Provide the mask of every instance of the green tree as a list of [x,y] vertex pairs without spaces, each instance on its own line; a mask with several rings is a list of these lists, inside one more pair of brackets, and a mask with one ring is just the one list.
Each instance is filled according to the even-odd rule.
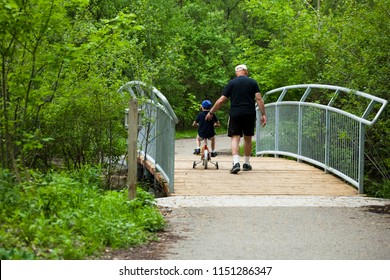
[[70,167],[70,161],[77,167],[86,163],[101,163],[103,158],[122,154],[125,149],[122,139],[124,131],[122,123],[126,97],[119,96],[116,91],[123,82],[123,74],[128,70],[130,59],[137,60],[140,47],[133,41],[134,33],[143,28],[136,24],[134,14],[120,13],[112,20],[93,21],[85,9],[88,5],[88,1],[69,1],[65,2],[57,0],[47,1],[31,0],[33,1],[2,1],[2,37],[0,49],[2,58],[1,95],[2,102],[0,123],[1,127],[1,163],[3,168],[12,168],[18,176],[20,166],[24,171],[29,167],[49,167],[52,158],[58,158]]

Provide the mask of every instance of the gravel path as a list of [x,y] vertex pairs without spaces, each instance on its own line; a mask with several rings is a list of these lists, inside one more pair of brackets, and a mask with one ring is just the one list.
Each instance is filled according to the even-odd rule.
[[390,201],[386,200],[361,197],[270,197],[181,197],[159,198],[157,203],[167,213],[166,217],[169,223],[168,227],[171,237],[167,243],[163,252],[162,259],[181,260],[346,260],[390,260]]
[[171,196],[173,197],[158,198],[157,201],[158,205],[171,208],[192,207],[353,207],[376,206],[383,206],[390,204],[390,200],[365,197],[328,197],[306,196],[214,196]]

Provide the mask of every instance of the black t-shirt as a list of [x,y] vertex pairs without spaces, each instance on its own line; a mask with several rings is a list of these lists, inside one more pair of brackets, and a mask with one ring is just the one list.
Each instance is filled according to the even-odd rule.
[[215,134],[214,123],[218,121],[217,117],[214,114],[210,121],[206,121],[205,118],[207,114],[210,111],[203,111],[198,114],[196,120],[194,121],[199,124],[198,131],[198,135],[203,138],[210,138],[214,136],[215,136]]
[[255,80],[246,76],[240,76],[231,80],[224,89],[222,95],[230,99],[230,116],[234,117],[246,115],[251,115],[256,114],[255,107],[255,94],[260,91],[258,84]]

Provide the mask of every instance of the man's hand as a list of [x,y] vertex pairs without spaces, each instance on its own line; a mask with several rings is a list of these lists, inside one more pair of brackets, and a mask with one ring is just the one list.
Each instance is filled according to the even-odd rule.
[[206,115],[205,119],[206,121],[210,121],[213,117],[212,113],[211,115],[210,112]]
[[261,126],[264,127],[265,127],[265,126],[267,122],[267,120],[266,115],[262,115],[260,119]]

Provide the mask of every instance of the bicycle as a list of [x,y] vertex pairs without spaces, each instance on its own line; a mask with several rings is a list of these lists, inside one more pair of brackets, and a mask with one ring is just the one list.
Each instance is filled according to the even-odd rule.
[[217,168],[215,169],[219,169],[218,162],[213,162],[211,159],[211,153],[209,150],[207,143],[207,138],[204,138],[203,140],[203,144],[200,151],[200,161],[194,161],[193,164],[193,168],[197,167],[195,166],[201,163],[204,167],[206,170],[208,167],[208,163],[214,164],[213,165]]

